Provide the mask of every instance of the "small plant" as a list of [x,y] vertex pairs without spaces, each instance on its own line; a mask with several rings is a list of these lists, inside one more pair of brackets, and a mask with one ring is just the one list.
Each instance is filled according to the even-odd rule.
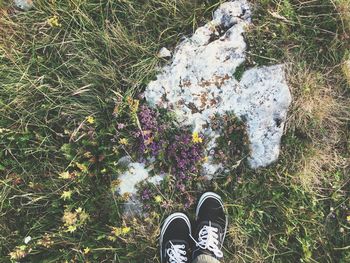
[[221,163],[226,167],[235,167],[239,166],[241,162],[246,160],[249,155],[249,141],[246,124],[245,125],[244,121],[232,114],[227,114],[222,117],[215,117],[213,120],[213,129],[221,132],[221,136],[217,140],[217,145],[214,150],[214,156],[217,161]]
[[179,189],[183,189],[184,185],[199,174],[200,166],[204,159],[205,151],[205,146],[204,137],[197,133],[193,133],[190,127],[179,128],[176,122],[167,114],[160,114],[158,110],[151,108],[145,104],[142,104],[137,113],[137,118],[136,125],[129,131],[133,138],[134,144],[129,146],[127,151],[135,153],[136,158],[142,162],[154,165],[159,173],[170,172],[176,178]]

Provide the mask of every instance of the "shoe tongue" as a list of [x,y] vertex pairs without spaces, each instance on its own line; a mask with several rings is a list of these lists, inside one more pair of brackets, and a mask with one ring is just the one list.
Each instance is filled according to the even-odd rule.
[[223,229],[221,225],[217,223],[209,221],[201,221],[198,225],[197,230],[199,234],[199,231],[205,226],[210,226],[216,228],[218,228],[218,233],[223,233]]

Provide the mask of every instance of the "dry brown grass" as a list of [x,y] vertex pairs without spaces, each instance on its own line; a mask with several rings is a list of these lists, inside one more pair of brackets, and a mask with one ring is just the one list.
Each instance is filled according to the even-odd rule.
[[242,250],[246,249],[248,242],[249,237],[247,235],[240,225],[235,222],[231,222],[233,223],[230,223],[227,234],[232,242],[230,245],[234,246],[238,251],[242,251]]
[[345,37],[349,39],[350,35],[349,36],[350,30],[350,4],[349,0],[334,0],[332,1],[335,6],[336,10],[337,10],[342,21],[342,25],[344,30],[344,33]]
[[349,58],[344,60],[342,68],[343,70],[344,75],[348,85],[349,85],[350,88],[350,58]]
[[[227,235],[231,243],[227,244],[226,251],[231,253],[229,257],[228,255],[224,261],[226,263],[244,263],[248,262],[253,263],[260,263],[267,262],[261,247],[258,247],[250,243],[252,237],[247,232],[241,224],[237,222],[230,222]],[[272,246],[271,242],[269,242],[269,246]],[[236,251],[233,253],[231,252]]]
[[10,19],[10,17],[15,11],[14,9],[0,8],[0,55],[12,60],[15,61],[15,60],[11,54],[15,53],[16,46],[21,43],[23,42],[23,38],[25,33],[23,29],[16,23]]
[[333,145],[327,145],[324,147],[317,145],[309,150],[308,154],[303,156],[300,162],[300,170],[294,175],[293,180],[296,183],[302,186],[306,191],[311,192],[320,190],[321,192],[326,182],[329,186],[333,184],[333,175],[337,170],[342,169],[346,169],[349,159],[344,157],[335,149]]
[[287,124],[289,130],[302,132],[315,143],[325,140],[334,142],[335,144],[339,139],[339,127],[344,124],[344,118],[349,117],[347,101],[342,96],[341,92],[337,87],[337,83],[331,83],[327,80],[332,78],[332,72],[325,73],[315,72],[308,68],[303,67],[298,69],[294,68],[289,68],[289,79],[291,86],[293,97],[293,102]]
[[[344,155],[344,141],[346,141],[344,130],[344,126],[350,118],[349,104],[349,100],[344,96],[339,84],[333,77],[333,70],[322,74],[307,67],[300,67],[292,66],[289,70],[289,79],[293,97],[293,101],[287,123],[287,129],[294,132],[302,134],[310,140],[309,149],[304,153],[299,163],[300,168],[293,179],[303,187],[306,191],[313,191],[321,187],[325,181],[327,175],[331,174],[339,169],[344,169],[349,161]],[[328,182],[333,180],[327,178]]]

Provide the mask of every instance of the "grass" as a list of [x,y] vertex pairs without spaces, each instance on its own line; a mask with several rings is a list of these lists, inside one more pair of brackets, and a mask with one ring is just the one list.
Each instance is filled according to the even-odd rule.
[[[26,262],[158,262],[157,236],[161,222],[168,213],[184,207],[175,202],[171,179],[158,189],[152,189],[171,204],[165,210],[154,200],[150,200],[152,209],[146,219],[137,218],[130,220],[123,218],[121,212],[122,198],[114,195],[112,189],[121,170],[115,164],[124,153],[125,148],[117,142],[110,142],[116,133],[116,123],[121,121],[131,126],[130,118],[122,117],[127,110],[126,97],[137,96],[157,72],[157,65],[165,63],[156,54],[161,47],[173,48],[180,40],[208,20],[220,1],[178,1],[166,0],[128,1],[90,1],[76,0],[48,1],[36,0],[34,9],[24,13],[4,10],[10,5],[5,1],[0,3],[0,96],[0,262],[12,262],[16,258]],[[229,234],[225,246],[226,262],[350,262],[350,223],[346,217],[350,215],[349,186],[349,96],[350,76],[346,62],[350,59],[349,2],[345,0],[253,0],[254,12],[253,24],[245,36],[249,45],[247,66],[286,63],[293,98],[279,161],[270,167],[254,171],[242,165],[216,180],[209,186],[192,184],[187,195],[195,199],[205,187],[214,190],[223,196],[230,216]],[[26,236],[33,238],[28,244],[23,243]],[[71,197],[63,194],[71,191]],[[128,134],[119,135],[128,138]]]

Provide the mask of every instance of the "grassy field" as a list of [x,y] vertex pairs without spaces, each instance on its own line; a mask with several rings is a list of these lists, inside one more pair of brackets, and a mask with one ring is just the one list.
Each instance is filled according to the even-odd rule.
[[[116,163],[126,153],[131,154],[139,140],[133,134],[137,131],[138,103],[143,104],[139,94],[157,73],[157,66],[166,63],[156,55],[161,47],[173,48],[184,35],[188,35],[211,18],[212,11],[221,3],[217,0],[145,0],[141,1],[123,0],[36,0],[34,9],[28,12],[15,12],[7,1],[0,1],[0,262],[159,262],[157,240],[160,224],[168,214],[177,210],[193,210],[195,202],[184,204],[181,200],[195,200],[205,188],[217,191],[225,200],[230,218],[229,232],[225,245],[225,262],[328,262],[341,263],[350,262],[350,128],[350,0],[251,0],[254,12],[253,24],[246,35],[249,46],[247,68],[257,65],[267,65],[282,62],[287,64],[289,82],[293,96],[279,161],[268,168],[253,171],[243,164],[208,185],[195,175],[179,195],[173,178],[169,178],[159,187],[150,189],[151,197],[145,199],[146,218],[125,219],[122,215],[123,198],[114,193],[121,170]],[[160,112],[162,121],[172,123],[172,117]],[[179,132],[169,124],[167,137]],[[164,167],[166,158],[159,157],[158,164]],[[222,155],[229,155],[229,149],[223,149]]]

